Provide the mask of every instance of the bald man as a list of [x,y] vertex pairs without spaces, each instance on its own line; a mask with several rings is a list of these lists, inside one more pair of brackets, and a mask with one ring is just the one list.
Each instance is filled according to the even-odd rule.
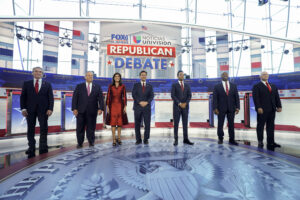
[[260,76],[261,81],[253,86],[252,93],[255,106],[255,110],[257,111],[257,129],[256,127],[258,142],[258,147],[262,149],[264,145],[263,142],[263,137],[264,127],[266,123],[267,141],[267,148],[273,151],[275,147],[282,147],[278,144],[274,142],[274,127],[275,115],[276,111],[281,113],[282,107],[277,87],[273,84],[268,82],[269,76],[268,72],[263,71]]

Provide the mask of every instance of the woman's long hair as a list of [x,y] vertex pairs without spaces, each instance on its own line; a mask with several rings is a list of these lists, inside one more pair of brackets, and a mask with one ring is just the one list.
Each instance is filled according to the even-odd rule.
[[115,84],[115,80],[114,79],[116,75],[119,75],[120,77],[119,85],[121,86],[122,84],[122,78],[120,73],[116,72],[113,76],[112,81],[112,85],[117,86]]

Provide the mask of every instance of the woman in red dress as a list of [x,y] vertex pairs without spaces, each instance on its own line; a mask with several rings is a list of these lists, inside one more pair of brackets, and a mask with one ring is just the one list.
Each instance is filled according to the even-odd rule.
[[[117,142],[120,146],[122,144],[121,139],[121,132],[122,126],[128,124],[128,120],[126,112],[127,101],[125,85],[122,84],[121,78],[121,74],[116,72],[113,76],[113,83],[109,86],[107,94],[107,101],[106,99],[107,110],[108,116],[107,114],[106,124],[111,126],[113,141],[113,146],[116,146]],[[115,135],[116,127],[118,132],[118,138],[116,142],[116,138]]]

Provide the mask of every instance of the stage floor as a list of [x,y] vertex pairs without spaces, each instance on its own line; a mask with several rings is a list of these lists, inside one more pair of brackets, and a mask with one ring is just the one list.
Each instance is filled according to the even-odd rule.
[[[27,160],[23,150],[2,153],[2,169],[0,169],[0,199],[72,199],[76,200],[93,199],[164,199],[168,200],[207,199],[300,199],[299,189],[300,175],[300,158],[274,151],[269,151],[265,149],[259,149],[254,145],[244,145],[241,140],[238,146],[232,146],[225,142],[221,145],[217,145],[217,139],[206,137],[200,138],[191,133],[190,139],[196,143],[192,146],[184,145],[181,139],[177,147],[173,147],[173,139],[166,131],[160,135],[156,134],[150,139],[148,145],[135,145],[135,140],[130,133],[123,137],[123,145],[113,147],[108,133],[98,135],[97,143],[93,148],[86,145],[82,148],[77,150],[74,142],[62,145],[62,139],[56,139],[57,146],[51,146],[50,152]],[[50,137],[50,144],[56,140]]]

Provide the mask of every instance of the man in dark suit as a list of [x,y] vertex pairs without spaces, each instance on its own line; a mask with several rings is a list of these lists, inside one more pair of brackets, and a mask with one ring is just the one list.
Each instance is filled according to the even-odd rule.
[[195,143],[190,142],[188,138],[188,122],[189,104],[191,97],[191,90],[189,84],[184,82],[184,75],[183,71],[179,70],[177,74],[178,79],[179,80],[172,84],[171,96],[173,101],[173,109],[174,129],[174,146],[178,146],[178,127],[180,119],[180,115],[182,117],[183,131],[184,140],[183,141],[184,144],[192,145]]
[[141,71],[140,74],[140,82],[134,84],[134,86],[132,92],[132,96],[134,100],[134,107],[133,105],[134,113],[135,125],[136,143],[137,145],[142,143],[140,142],[142,142],[140,130],[142,118],[144,121],[145,126],[144,139],[144,144],[148,144],[148,142],[150,135],[151,110],[151,103],[153,99],[154,95],[152,86],[148,83],[146,83],[147,73],[146,71]]
[[266,123],[267,141],[267,148],[273,151],[275,147],[282,147],[278,144],[274,142],[274,127],[275,115],[276,111],[281,113],[282,107],[277,87],[275,85],[268,82],[269,76],[268,72],[262,72],[260,77],[262,81],[253,86],[252,93],[255,106],[255,110],[257,111],[257,129],[256,127],[258,142],[258,147],[263,149],[263,137],[264,127]]
[[40,126],[39,154],[48,153],[47,137],[48,129],[48,117],[50,117],[53,111],[54,102],[53,93],[52,87],[50,83],[42,80],[43,74],[43,69],[40,67],[35,67],[32,72],[33,76],[33,80],[27,81],[23,83],[22,92],[20,98],[20,105],[22,114],[27,120],[27,133],[28,145],[29,147],[26,153],[29,159],[30,158],[35,156],[35,144],[36,142],[34,137],[35,133],[36,117],[38,119]]
[[218,115],[218,128],[217,132],[218,138],[218,144],[222,144],[223,142],[224,133],[223,128],[225,117],[226,115],[227,117],[228,122],[229,144],[235,145],[239,145],[238,144],[235,140],[234,125],[234,120],[235,114],[238,114],[240,109],[240,102],[237,87],[235,84],[228,81],[228,72],[224,72],[221,74],[222,82],[216,85],[215,85],[213,93],[213,109],[215,114]]
[[103,95],[101,87],[93,82],[94,73],[92,71],[88,71],[85,76],[86,82],[77,85],[73,94],[72,103],[72,110],[77,119],[76,127],[77,143],[77,148],[81,148],[84,141],[84,137],[85,129],[86,127],[86,136],[88,140],[90,148],[94,146],[95,138],[95,134],[97,114],[101,115],[104,108]]

